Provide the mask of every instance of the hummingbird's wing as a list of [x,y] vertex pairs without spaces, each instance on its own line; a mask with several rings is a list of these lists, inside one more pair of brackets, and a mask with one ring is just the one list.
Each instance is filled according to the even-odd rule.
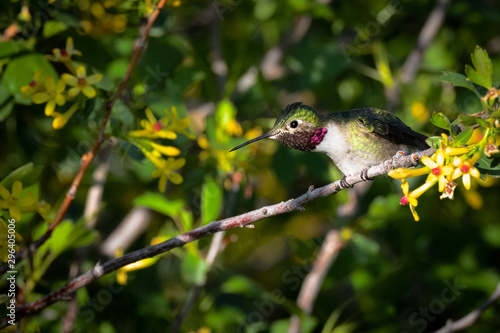
[[368,131],[387,140],[397,144],[401,144],[415,147],[421,149],[425,149],[429,148],[426,142],[427,136],[414,131],[408,126],[402,122],[399,118],[384,110],[373,108],[366,108],[364,109],[359,109],[360,113],[358,117],[360,121]]

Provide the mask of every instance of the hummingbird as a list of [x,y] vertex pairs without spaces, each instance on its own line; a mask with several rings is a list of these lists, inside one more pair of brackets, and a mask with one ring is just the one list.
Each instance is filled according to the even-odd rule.
[[333,112],[323,115],[318,113],[313,107],[297,102],[284,107],[271,130],[267,133],[239,145],[230,150],[234,151],[254,142],[267,138],[275,140],[288,148],[308,152],[319,152],[328,155],[336,166],[344,175],[343,182],[344,186],[351,186],[345,181],[345,177],[361,172],[363,179],[369,180],[363,173],[370,167],[391,159],[400,151],[406,155],[429,148],[426,142],[427,136],[414,131],[397,117],[387,111],[371,107],[354,109],[349,111]]

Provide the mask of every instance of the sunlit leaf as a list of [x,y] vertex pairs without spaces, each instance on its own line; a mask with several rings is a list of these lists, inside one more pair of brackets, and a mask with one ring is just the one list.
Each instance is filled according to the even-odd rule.
[[426,143],[431,147],[435,149],[441,148],[440,147],[441,143],[443,140],[443,138],[439,136],[433,136],[435,137],[430,137],[426,139]]
[[206,274],[208,269],[208,265],[204,259],[190,252],[186,252],[186,254],[182,262],[182,275],[184,280],[188,282],[196,285],[200,285],[205,279]]
[[469,80],[479,85],[488,89],[492,88],[492,74],[493,74],[491,61],[486,51],[477,45],[471,57],[474,68],[466,64],[465,72]]
[[431,119],[430,118],[431,123],[438,127],[443,128],[441,129],[451,130],[451,124],[449,120],[443,113],[439,112],[440,113],[434,112],[433,113]]
[[482,175],[486,175],[486,174],[496,178],[500,177],[500,157],[488,158],[486,155],[482,154],[480,158],[477,162],[476,166],[479,171]]
[[5,188],[10,189],[14,181],[18,180],[22,183],[24,188],[28,187],[39,181],[41,174],[43,170],[43,166],[34,167],[34,164],[31,162],[20,167],[13,171],[2,180],[1,183]]
[[152,209],[162,214],[172,217],[178,216],[182,210],[184,205],[183,200],[170,200],[166,198],[163,194],[157,193],[147,193],[137,197],[134,201],[135,205],[147,207]]
[[203,185],[202,188],[201,207],[202,225],[206,224],[217,219],[222,205],[222,200],[223,192],[221,187],[212,179],[208,179]]
[[465,145],[471,137],[473,133],[473,129],[471,128],[467,128],[467,129],[459,133],[457,137],[455,138],[455,142],[457,142],[459,144]]
[[442,76],[441,77],[441,81],[447,82],[452,84],[455,86],[463,87],[475,92],[475,88],[472,82],[468,80],[466,76],[462,74],[445,71],[444,71]]

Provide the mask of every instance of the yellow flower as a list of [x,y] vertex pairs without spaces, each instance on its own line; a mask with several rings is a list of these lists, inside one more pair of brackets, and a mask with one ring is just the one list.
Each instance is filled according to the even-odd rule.
[[162,153],[163,154],[167,156],[176,156],[180,155],[181,151],[177,148],[172,146],[165,146],[157,144],[153,142],[151,142],[151,147],[154,149],[153,154],[154,154],[159,157]]
[[152,139],[156,138],[173,139],[177,138],[177,134],[169,128],[167,128],[169,120],[165,117],[157,120],[153,113],[150,109],[146,109],[145,111],[147,119],[142,119],[140,124],[143,129],[141,130],[132,131],[128,134],[133,137],[143,137]]
[[454,191],[457,185],[458,184],[452,181],[448,181],[445,185],[445,187],[440,198],[441,199],[448,198],[451,200],[453,200],[454,196]]
[[500,151],[496,145],[495,146],[495,142],[490,142],[485,146],[484,151],[485,155],[489,158],[491,158],[493,154],[496,154],[500,152]]
[[[456,168],[453,172],[451,176],[452,180],[456,179],[462,176],[462,181],[465,188],[469,191],[471,184],[471,177],[479,178],[480,174],[478,170],[473,166],[476,160],[474,157],[469,161],[463,161],[459,158],[455,156],[453,164]],[[475,154],[478,155],[480,154]]]
[[446,177],[453,171],[452,167],[448,165],[444,166],[443,164],[445,159],[445,155],[441,149],[440,149],[430,158],[426,156],[422,157],[422,163],[427,166],[430,170],[429,177],[428,175],[427,181],[431,181],[436,180],[439,182],[439,191],[442,192],[444,188],[447,181]]
[[175,184],[179,184],[183,182],[183,177],[178,173],[174,171],[179,169],[185,165],[186,160],[183,158],[175,159],[170,157],[166,160],[162,158],[159,158],[150,152],[144,151],[145,156],[150,160],[156,165],[158,169],[154,171],[152,176],[155,178],[160,178],[159,183],[159,190],[164,193],[166,186],[168,180]]
[[499,96],[500,90],[497,90],[496,88],[492,88],[487,91],[486,95],[481,98],[484,102],[487,102],[491,105],[495,99],[497,99]]
[[410,209],[415,221],[419,221],[419,217],[416,211],[416,207],[418,204],[417,198],[419,197],[430,188],[438,181],[436,180],[428,180],[422,185],[413,191],[409,193],[409,185],[407,181],[403,178],[401,187],[404,195],[399,202],[403,205],[410,204]]
[[63,93],[66,86],[65,82],[63,80],[59,80],[56,85],[53,76],[47,76],[45,80],[46,90],[47,91],[35,93],[32,97],[32,101],[37,104],[47,103],[45,109],[45,115],[50,116],[54,112],[56,104],[60,106],[65,105],[66,99]]
[[103,78],[102,74],[95,74],[88,77],[87,76],[85,68],[81,65],[79,65],[76,71],[76,76],[71,75],[66,73],[62,75],[62,79],[69,85],[73,87],[69,90],[68,95],[72,97],[77,96],[81,91],[87,98],[94,98],[96,95],[96,91],[92,85],[98,82]]
[[441,141],[441,146],[440,150],[437,151],[436,154],[440,151],[444,154],[443,156],[445,157],[459,155],[465,154],[469,152],[469,149],[466,147],[449,147],[449,138],[446,134],[442,133],[441,135],[444,139],[445,140]]
[[34,77],[33,79],[28,85],[24,86],[22,86],[20,90],[23,98],[27,98],[36,93],[44,90],[46,88],[45,87],[42,81],[41,82],[42,71],[37,71],[34,73]]
[[398,179],[410,178],[422,175],[427,174],[431,171],[430,170],[427,166],[422,168],[412,169],[403,168],[399,168],[391,170],[388,173],[389,176],[393,178]]
[[208,149],[210,146],[210,144],[206,136],[202,134],[197,140],[198,146],[203,149]]
[[401,187],[403,191],[404,196],[400,199],[400,204],[404,205],[408,204],[410,205],[410,209],[414,218],[415,221],[419,221],[419,217],[417,213],[415,208],[418,204],[418,203],[417,199],[409,195],[409,185],[406,179],[402,179],[402,183]]
[[[127,265],[122,267],[117,270],[117,282],[122,285],[126,285],[128,277],[127,276],[127,272],[145,268],[151,266],[158,261],[161,256],[155,256],[155,257],[143,259],[133,263]],[[166,237],[162,236],[157,237],[153,238],[150,244],[155,245],[162,242],[166,240]],[[115,252],[115,257],[117,258],[123,256],[123,250],[118,247]]]
[[423,103],[419,102],[413,102],[411,106],[411,113],[412,115],[417,121],[422,122],[426,121],[430,116],[430,112],[429,111]]
[[[189,125],[189,119],[187,118],[179,119],[178,116],[177,108],[173,105],[170,112],[171,114],[170,121],[170,124],[168,124],[168,128],[172,131],[177,132],[183,134],[189,138],[194,139],[193,135],[186,131]],[[164,111],[167,115],[168,116],[169,114],[167,110],[165,109]]]
[[57,48],[53,49],[53,56],[48,54],[47,58],[48,60],[56,62],[66,62],[71,61],[71,59],[72,55],[76,55],[81,56],[81,52],[75,49],[74,48],[73,40],[72,37],[68,37],[66,41],[66,47],[61,49]]
[[234,119],[232,119],[227,125],[227,126],[226,130],[228,134],[236,136],[241,136],[243,133],[243,131],[240,124]]
[[26,4],[23,4],[21,11],[18,15],[18,19],[25,22],[31,21],[32,17],[29,8]]
[[50,116],[54,117],[54,119],[52,124],[53,128],[57,130],[60,129],[66,125],[66,124],[72,116],[78,109],[79,105],[78,104],[74,104],[63,114],[56,112],[55,112]]
[[4,187],[0,183],[0,195],[3,200],[0,200],[0,208],[4,209],[8,209],[10,216],[17,222],[21,220],[21,208],[32,206],[34,202],[32,197],[26,197],[22,199],[19,199],[22,189],[22,183],[17,180],[13,184],[11,193]]

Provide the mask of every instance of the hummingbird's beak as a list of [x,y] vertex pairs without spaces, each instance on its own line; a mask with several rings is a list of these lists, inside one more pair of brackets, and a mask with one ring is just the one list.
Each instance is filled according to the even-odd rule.
[[230,150],[230,152],[234,151],[243,147],[250,144],[263,139],[272,137],[276,135],[278,133],[276,132],[269,132],[260,136],[250,140],[239,145]]

